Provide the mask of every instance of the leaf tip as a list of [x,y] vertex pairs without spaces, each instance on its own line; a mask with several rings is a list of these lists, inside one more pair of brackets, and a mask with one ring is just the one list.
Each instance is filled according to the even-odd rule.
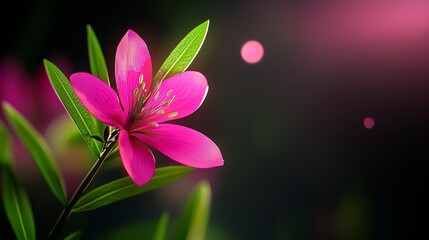
[[89,24],[86,25],[87,33],[88,35],[93,33],[93,29],[91,25]]
[[198,187],[200,189],[202,190],[200,191],[206,192],[210,192],[211,190],[210,184],[207,180],[203,180],[199,182]]
[[209,27],[210,23],[210,19],[207,19],[206,21],[201,24],[201,26],[205,26],[206,30],[206,32]]
[[7,100],[2,100],[2,101],[1,103],[3,108],[5,112],[7,112],[11,111],[13,107],[11,105]]
[[43,61],[45,69],[45,70],[49,77],[49,68],[53,68],[51,67],[56,66],[51,61],[45,58],[44,57]]
[[43,62],[45,66],[49,64],[51,64],[51,63],[48,59],[44,58],[43,61]]
[[3,111],[4,115],[5,116],[8,123],[11,123],[12,119],[11,121],[11,116],[14,115],[15,111],[11,104],[5,100],[2,100],[1,104],[2,104]]

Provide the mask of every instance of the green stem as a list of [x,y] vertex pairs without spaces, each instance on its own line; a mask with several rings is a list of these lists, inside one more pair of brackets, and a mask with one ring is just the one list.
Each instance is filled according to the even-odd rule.
[[117,140],[118,132],[119,134],[119,129],[115,129],[115,130],[111,132],[109,137],[105,144],[104,143],[103,149],[99,157],[96,162],[85,177],[76,190],[69,202],[65,207],[61,213],[50,233],[48,239],[58,239],[59,233],[62,227],[65,223],[69,216],[74,206],[77,202],[83,193],[92,181],[106,159],[114,147]]

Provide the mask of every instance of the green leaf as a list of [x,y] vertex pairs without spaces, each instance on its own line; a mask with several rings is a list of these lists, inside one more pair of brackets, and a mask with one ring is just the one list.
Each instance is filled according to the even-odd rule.
[[44,62],[46,71],[53,87],[57,95],[79,130],[83,138],[89,147],[96,156],[99,156],[102,147],[101,143],[91,137],[92,136],[102,136],[102,132],[100,132],[95,122],[95,118],[90,114],[82,104],[76,95],[68,79],[64,75],[59,68],[49,61],[45,59]]
[[161,216],[156,227],[154,235],[153,240],[165,240],[166,238],[168,222],[169,218],[169,214],[166,212],[164,212]]
[[27,195],[16,179],[9,167],[5,167],[3,170],[3,184],[2,189],[3,203],[5,208],[6,214],[13,229],[18,239],[23,239],[27,240],[36,239],[35,232],[35,227],[33,215],[31,207],[30,202]]
[[201,239],[205,239],[205,235],[208,223],[210,211],[211,197],[211,189],[209,183],[205,181],[201,181],[197,186],[193,192],[192,196],[189,199],[186,207],[182,213],[180,217],[176,234],[175,239],[197,240]]
[[6,102],[2,103],[5,114],[13,129],[17,135],[29,151],[36,163],[44,178],[55,195],[64,206],[66,203],[66,193],[62,176],[61,176],[57,166],[53,159],[53,155],[45,140],[24,117],[9,104]]
[[82,233],[82,231],[78,231],[74,232],[70,234],[66,237],[65,236],[64,240],[77,240],[81,239]]
[[[87,43],[89,59],[91,73],[110,85],[107,67],[103,53],[97,37],[91,26],[88,23],[87,28]],[[94,118],[96,124],[100,133],[103,133],[105,126],[102,122]]]
[[192,62],[201,48],[207,34],[209,25],[209,19],[195,28],[189,33],[185,37],[174,49],[162,65],[157,73],[154,78],[154,82],[151,86],[156,86],[157,83],[162,81],[167,78],[175,74],[180,73],[186,70]]
[[138,195],[163,186],[178,179],[191,171],[193,169],[185,166],[171,166],[165,167],[157,168],[151,181],[143,186],[137,186],[128,176],[111,182],[101,186],[93,190],[82,197],[81,197],[72,210],[72,212],[81,212],[96,209],[109,204]]
[[98,77],[105,82],[110,85],[109,79],[108,72],[104,56],[97,37],[95,33],[90,25],[87,25],[87,39],[88,51],[91,73],[94,75]]
[[10,166],[11,162],[11,151],[9,135],[7,130],[6,127],[2,121],[0,121],[0,165],[5,166]]

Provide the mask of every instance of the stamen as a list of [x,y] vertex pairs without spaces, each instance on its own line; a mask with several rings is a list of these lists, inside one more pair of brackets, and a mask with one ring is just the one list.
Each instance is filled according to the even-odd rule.
[[141,85],[143,82],[144,77],[142,73],[139,77],[139,84]]
[[157,84],[155,86],[154,91],[158,91],[160,89],[161,83],[162,82],[157,82]]
[[172,92],[174,90],[169,90],[166,94],[165,96],[169,96]]
[[175,95],[173,95],[173,97],[167,101],[166,106],[170,105],[173,101],[175,99]]
[[155,99],[156,101],[159,96],[159,91],[157,91],[154,97],[154,101]]
[[158,127],[159,125],[155,122],[151,122],[151,125],[154,127]]
[[170,118],[174,117],[178,115],[178,114],[177,110],[176,112],[172,112],[168,114],[168,118]]
[[165,111],[164,110],[160,110],[156,113],[161,115],[165,113]]
[[138,93],[139,89],[137,88],[135,89],[134,89],[133,93],[135,97]]

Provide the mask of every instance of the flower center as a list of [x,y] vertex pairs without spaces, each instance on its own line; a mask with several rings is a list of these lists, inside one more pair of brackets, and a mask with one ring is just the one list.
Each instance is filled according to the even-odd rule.
[[[167,118],[172,118],[178,114],[178,112],[172,112],[166,113],[166,107],[170,105],[174,100],[176,96],[172,94],[173,90],[170,90],[166,92],[167,93],[161,95],[160,91],[155,88],[155,93],[153,97],[153,100],[150,105],[148,105],[144,106],[139,115],[139,118],[144,119],[146,120],[144,121],[149,121],[153,120],[161,115],[167,114]],[[157,127],[157,124],[152,124],[155,122],[151,122],[151,125],[156,125]]]
[[[176,96],[173,92],[172,88],[166,92],[164,90],[163,93],[160,92],[161,82],[157,82],[151,91],[148,92],[146,88],[146,82],[145,84],[143,73],[139,77],[139,86],[133,90],[133,102],[135,107],[130,119],[131,128],[139,127],[148,124],[154,127],[158,127],[158,124],[156,120],[161,115],[167,114],[166,118],[172,118],[178,115],[178,112],[168,112],[165,108],[169,106],[174,100]],[[151,98],[152,96],[152,101],[147,101]]]

